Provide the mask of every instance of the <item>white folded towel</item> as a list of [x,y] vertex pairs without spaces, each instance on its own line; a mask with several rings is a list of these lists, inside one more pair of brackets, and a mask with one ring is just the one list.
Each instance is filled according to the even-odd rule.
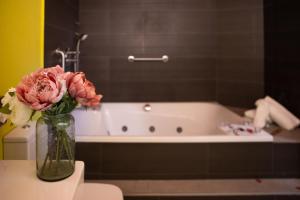
[[294,115],[290,112],[283,106],[273,99],[271,97],[267,96],[268,97],[265,97],[264,101],[269,104],[270,114],[271,119],[278,124],[278,125],[287,130],[291,130],[295,128],[300,125],[300,120]]
[[266,101],[262,100],[258,100],[256,103],[257,107],[253,123],[255,127],[260,128],[261,128],[265,127],[268,121],[270,113],[270,107],[268,103]]
[[250,119],[254,119],[256,113],[256,109],[250,109],[252,110],[248,110],[244,112],[244,116]]
[[[255,116],[256,116],[257,110],[255,109],[252,109],[248,110],[244,112],[244,116],[252,120],[254,120]],[[272,121],[269,114],[268,114],[266,119],[266,123],[272,123]]]
[[253,119],[253,123],[255,127],[260,128],[264,128],[267,123],[271,123],[272,121],[276,122],[279,126],[287,130],[291,130],[295,128],[300,125],[300,120],[290,112],[283,106],[269,96],[267,96],[263,99],[259,99],[254,103],[257,107],[257,109],[248,110],[244,113],[247,118]]

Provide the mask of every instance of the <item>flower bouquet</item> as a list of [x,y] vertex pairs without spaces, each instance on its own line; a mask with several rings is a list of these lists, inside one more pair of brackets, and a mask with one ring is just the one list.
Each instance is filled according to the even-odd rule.
[[40,69],[33,73],[24,77],[17,87],[9,90],[1,100],[1,106],[0,110],[1,114],[0,118],[3,122],[10,121],[16,125],[21,126],[27,123],[38,111],[42,114],[37,121],[36,130],[36,148],[37,176],[43,180],[52,181],[63,179],[71,175],[74,171],[74,167],[75,161],[74,157],[75,149],[75,133],[74,119],[70,113],[79,105],[91,107],[95,107],[99,105],[102,95],[97,95],[93,84],[85,78],[85,74],[81,72],[64,72],[62,68],[58,66],[48,68]]

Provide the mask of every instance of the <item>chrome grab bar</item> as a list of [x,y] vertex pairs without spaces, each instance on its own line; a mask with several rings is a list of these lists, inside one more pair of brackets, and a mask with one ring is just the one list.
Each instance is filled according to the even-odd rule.
[[142,61],[161,61],[165,63],[168,62],[169,58],[167,55],[164,55],[160,58],[136,58],[132,55],[130,55],[129,57],[128,55],[128,60],[129,62]]
[[59,48],[55,50],[54,53],[61,55],[61,66],[63,69],[64,72],[65,70],[65,61],[66,55],[65,57],[65,52],[61,50]]

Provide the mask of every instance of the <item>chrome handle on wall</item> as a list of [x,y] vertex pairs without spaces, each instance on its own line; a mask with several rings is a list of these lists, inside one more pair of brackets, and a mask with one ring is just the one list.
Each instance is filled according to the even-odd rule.
[[64,72],[65,70],[65,52],[59,49],[56,49],[55,52],[56,54],[60,54],[62,59],[61,62],[61,66],[63,69]]
[[128,60],[129,62],[142,61],[161,61],[165,63],[168,62],[169,58],[167,55],[164,55],[160,58],[136,58],[132,55],[130,55],[129,57],[128,55]]

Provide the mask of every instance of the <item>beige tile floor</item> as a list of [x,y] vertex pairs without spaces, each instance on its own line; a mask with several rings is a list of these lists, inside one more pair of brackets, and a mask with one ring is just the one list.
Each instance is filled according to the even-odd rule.
[[206,180],[106,180],[88,181],[91,182],[97,182],[111,184],[115,185],[121,188],[125,196],[157,196],[155,195],[164,196],[199,196],[222,195],[300,195],[300,179],[258,179],[260,180],[252,179],[237,179],[215,180],[208,179]]

